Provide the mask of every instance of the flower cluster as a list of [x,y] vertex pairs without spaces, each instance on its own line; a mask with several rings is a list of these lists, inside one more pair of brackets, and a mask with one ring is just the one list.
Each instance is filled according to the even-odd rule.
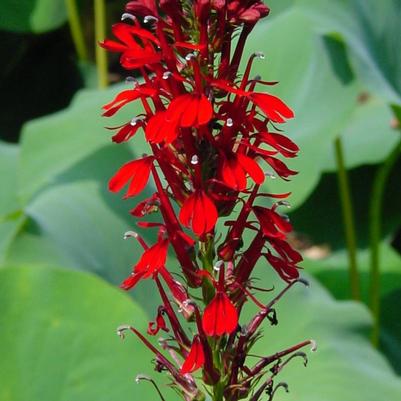
[[[104,116],[109,117],[133,101],[141,102],[144,112],[116,129],[112,138],[115,143],[126,142],[142,131],[149,145],[150,154],[124,164],[109,181],[109,189],[116,193],[126,187],[124,198],[134,197],[144,189],[152,178],[157,192],[133,207],[131,214],[139,219],[138,226],[148,229],[156,228],[158,232],[155,243],[150,245],[136,232],[128,232],[125,236],[137,238],[144,250],[121,287],[127,290],[134,288],[140,280],[153,279],[162,300],[154,321],[150,322],[147,334],[153,337],[161,331],[170,332],[171,338],[160,340],[161,349],[157,349],[146,337],[131,326],[122,326],[118,331],[132,330],[155,355],[156,370],[169,372],[173,384],[185,400],[204,400],[206,390],[214,400],[236,400],[248,397],[253,401],[257,401],[265,390],[274,393],[274,378],[288,361],[283,359],[312,341],[306,341],[268,357],[263,357],[253,366],[249,366],[247,355],[260,334],[260,327],[265,320],[276,323],[274,305],[294,283],[301,282],[298,263],[302,260],[301,256],[286,240],[292,228],[287,216],[280,213],[280,207],[289,206],[285,199],[289,194],[264,193],[262,184],[277,177],[287,181],[296,172],[288,168],[282,159],[296,157],[298,146],[276,127],[293,117],[293,112],[281,99],[263,90],[276,83],[263,81],[260,76],[250,77],[254,58],[263,58],[263,54],[255,53],[250,56],[242,75],[238,74],[246,39],[259,19],[268,15],[270,9],[259,0],[135,0],[128,3],[121,22],[111,27],[115,40],[106,39],[101,45],[109,51],[120,53],[121,67],[140,74],[143,79],[127,78],[129,87],[104,106]],[[253,268],[262,256],[288,285],[266,305],[256,299],[252,278]],[[239,322],[244,303],[249,300],[254,302],[260,310],[250,322]],[[180,267],[180,281],[166,265],[168,250],[174,251]],[[160,213],[160,222],[146,222],[141,220],[154,213]],[[249,244],[244,244],[244,231],[254,233]],[[202,372],[203,386],[199,386],[195,374]],[[234,47],[232,39],[238,33],[238,39]],[[185,328],[179,314],[188,322]],[[268,373],[268,379],[260,381]]]

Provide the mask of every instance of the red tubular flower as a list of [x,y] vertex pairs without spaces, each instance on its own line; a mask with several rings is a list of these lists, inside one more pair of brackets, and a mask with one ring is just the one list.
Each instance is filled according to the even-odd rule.
[[167,110],[166,119],[177,124],[179,127],[198,127],[207,123],[211,120],[213,113],[212,105],[205,95],[185,94],[174,99],[170,104]]
[[187,227],[191,226],[196,235],[200,236],[208,232],[213,229],[216,223],[218,216],[216,208],[213,202],[206,194],[203,190],[195,190],[185,201],[182,206],[179,216],[180,221]]
[[150,143],[157,144],[163,142],[167,144],[171,143],[177,138],[178,132],[177,121],[172,120],[168,119],[168,115],[167,111],[160,111],[150,118],[147,124],[145,132],[146,138]]
[[273,237],[281,239],[285,239],[285,234],[292,230],[291,224],[287,221],[275,211],[271,209],[258,206],[254,206],[253,210],[259,222],[265,236],[268,237]]
[[238,327],[238,315],[237,310],[224,291],[220,289],[218,289],[215,296],[206,308],[205,308],[202,321],[203,329],[208,336],[221,336],[225,334],[230,334]]
[[278,123],[284,123],[286,120],[294,117],[293,111],[281,100],[277,97],[269,94],[263,93],[251,93],[248,97],[264,112],[271,121]]
[[104,111],[103,116],[109,117],[114,115],[120,108],[133,101],[142,97],[151,96],[155,95],[156,91],[153,89],[142,86],[136,89],[126,90],[118,94],[113,101],[103,106]]
[[117,192],[121,190],[130,180],[131,182],[127,191],[124,197],[125,198],[131,197],[136,195],[142,191],[146,185],[148,181],[152,165],[154,158],[153,156],[147,156],[147,157],[129,162],[122,166],[112,178],[109,182],[109,190],[113,192]]
[[161,330],[168,332],[169,330],[164,319],[163,315],[165,311],[163,306],[159,306],[157,315],[156,320],[149,323],[147,333],[151,335],[155,335]]
[[107,50],[114,52],[122,53],[120,61],[122,66],[127,69],[136,69],[148,64],[154,64],[160,62],[161,56],[155,49],[154,45],[158,45],[159,41],[148,31],[142,28],[136,26],[132,26],[124,23],[118,23],[112,26],[112,31],[115,37],[120,40],[121,43],[106,39],[106,40],[99,44]]
[[195,335],[188,355],[183,364],[179,373],[184,374],[191,373],[197,370],[203,366],[205,362],[205,357],[201,341],[199,335]]
[[299,278],[299,271],[296,265],[287,260],[278,257],[274,255],[270,252],[265,253],[264,255],[273,268],[274,268],[281,278],[287,282],[290,282]]
[[247,173],[251,177],[256,184],[262,184],[265,179],[265,175],[263,171],[255,160],[241,153],[237,153],[230,158],[223,159],[223,163],[221,169],[221,173],[223,181],[230,187],[239,191],[243,191],[246,187],[247,182],[246,177]]
[[133,121],[119,127],[113,128],[108,128],[111,129],[118,129],[118,132],[112,137],[112,141],[116,143],[120,143],[128,141],[128,140],[134,136],[140,127],[144,127],[142,121]]
[[166,261],[169,242],[167,239],[165,239],[158,242],[150,248],[146,249],[138,262],[133,269],[133,273],[121,284],[121,288],[127,290],[132,288],[142,279],[150,278],[152,276],[164,267]]

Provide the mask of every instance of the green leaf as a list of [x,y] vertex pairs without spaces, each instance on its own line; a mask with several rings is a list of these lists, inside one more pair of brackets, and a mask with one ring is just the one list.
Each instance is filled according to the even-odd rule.
[[55,29],[59,27],[66,22],[67,18],[64,0],[21,0],[17,1],[11,0],[2,0],[2,10],[0,16],[0,29],[10,31],[22,33],[31,32],[40,33]]
[[2,189],[0,199],[0,221],[8,214],[14,212],[18,209],[17,190],[16,180],[17,178],[17,169],[19,150],[18,146],[0,141],[0,176],[2,180]]
[[158,398],[154,390],[149,383],[136,385],[134,379],[136,374],[143,373],[153,376],[151,361],[153,355],[135,338],[129,335],[124,343],[116,336],[116,328],[122,324],[131,324],[143,332],[147,325],[147,319],[143,311],[125,294],[90,274],[58,269],[21,267],[17,269],[7,268],[0,270],[0,302],[2,309],[0,316],[0,325],[2,329],[0,335],[0,376],[2,380],[0,395],[1,401],[50,401],[67,400],[82,401],[95,400],[100,401],[121,400],[150,400]]
[[[393,117],[390,109],[381,99],[369,97],[367,101],[363,103],[356,109],[351,118],[348,125],[341,134],[346,168],[349,169],[368,164],[377,164],[385,160],[400,138],[400,133],[392,126],[393,122]],[[336,165],[333,146],[330,144],[323,167],[325,171],[336,171]]]
[[[123,89],[120,85],[103,91],[95,90],[83,90],[77,94],[69,108],[57,113],[33,121],[24,126],[21,147],[21,161],[19,171],[19,194],[25,205],[40,189],[57,182],[56,177],[86,161],[88,157],[99,151],[110,143],[110,132],[106,130],[104,126],[115,126],[128,121],[138,113],[139,105],[130,105],[124,108],[119,115],[119,122],[101,117],[101,107],[113,99],[116,94]],[[110,163],[109,175],[121,166],[117,162],[104,160],[99,161],[97,168],[103,168]],[[145,150],[145,142],[135,138],[136,150],[138,155]],[[127,147],[114,145],[116,155],[124,153],[127,157]],[[96,169],[91,172],[86,174],[96,173]]]
[[381,96],[389,103],[401,104],[401,54],[399,50],[399,39],[401,35],[401,2],[397,0],[378,1],[372,0],[339,0],[335,1],[327,0],[301,0],[302,8],[314,17],[314,24],[318,25],[321,31],[338,33],[343,37],[349,49],[350,60],[358,76],[372,92]]
[[304,201],[317,185],[326,155],[322,150],[328,146],[348,122],[348,119],[355,107],[359,86],[355,83],[347,65],[344,50],[341,46],[329,46],[326,39],[315,31],[310,19],[295,7],[281,14],[270,23],[261,23],[251,35],[248,47],[248,54],[255,51],[264,51],[267,61],[255,60],[252,74],[260,74],[265,80],[279,81],[279,85],[272,87],[258,87],[259,91],[272,91],[280,96],[295,112],[295,119],[282,127],[289,134],[301,148],[300,156],[288,162],[288,166],[300,172],[289,183],[277,180],[267,185],[270,191],[285,192],[292,191],[291,202],[295,208]]

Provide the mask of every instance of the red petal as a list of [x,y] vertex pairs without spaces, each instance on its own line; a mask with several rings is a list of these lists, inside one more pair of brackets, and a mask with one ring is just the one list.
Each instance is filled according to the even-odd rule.
[[232,333],[238,327],[238,314],[236,308],[225,293],[219,290],[213,299],[205,309],[202,321],[202,325],[205,332],[208,336],[219,336]]
[[125,290],[128,290],[134,287],[140,280],[143,276],[145,274],[141,273],[135,273],[131,275],[126,279],[123,282],[119,287]]
[[198,115],[199,102],[197,98],[192,96],[190,101],[189,99],[188,102],[186,106],[185,112],[182,113],[182,117],[181,117],[179,125],[183,127],[189,127],[194,126]]
[[265,179],[265,175],[263,171],[259,165],[256,161],[249,157],[239,153],[237,156],[239,162],[243,168],[249,175],[254,181],[257,184],[261,184],[263,183]]
[[114,40],[105,39],[104,41],[99,43],[100,46],[105,49],[112,52],[122,52],[126,51],[127,47],[126,45],[113,41]]
[[153,157],[145,157],[145,158],[136,160],[129,162],[122,166],[112,178],[109,182],[109,190],[113,192],[119,192],[131,179],[131,183],[127,192],[125,198],[136,195],[145,187],[149,177],[152,164],[153,160]]
[[292,110],[282,101],[277,97],[272,95],[261,93],[253,93],[249,96],[255,104],[264,112],[269,119],[275,122],[280,123],[285,122],[285,119],[293,118],[294,114]]
[[208,123],[211,119],[213,115],[213,110],[212,106],[210,102],[206,96],[202,94],[200,100],[199,99],[198,112],[198,117],[197,115],[198,124],[201,125]]
[[204,365],[205,359],[203,348],[198,335],[197,334],[194,338],[190,351],[184,363],[181,368],[180,373],[183,374],[191,373],[197,370]]

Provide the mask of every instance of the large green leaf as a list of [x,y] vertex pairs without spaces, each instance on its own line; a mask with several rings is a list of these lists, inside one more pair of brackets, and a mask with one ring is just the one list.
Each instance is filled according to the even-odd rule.
[[[381,100],[377,98],[368,97],[367,101],[362,103],[354,112],[347,126],[341,133],[342,143],[344,154],[345,165],[348,170],[366,164],[376,164],[382,162],[389,154],[396,144],[400,139],[400,133],[392,125],[393,118],[390,108]],[[336,171],[337,168],[334,155],[334,148],[333,144],[329,144],[323,167],[325,171]]]
[[105,401],[124,399],[133,401],[141,399],[148,400],[156,399],[156,395],[150,385],[144,384],[137,386],[133,380],[136,374],[143,373],[153,375],[151,363],[152,355],[138,340],[130,337],[123,344],[116,334],[116,329],[119,325],[129,323],[144,332],[147,322],[144,312],[128,296],[90,274],[58,269],[22,267],[18,269],[5,268],[0,271],[0,302],[2,309],[0,316],[0,325],[2,329],[0,335],[0,400],[5,401],[57,401],[61,400],[88,401],[92,400]]
[[[311,192],[318,182],[326,155],[322,150],[328,146],[348,122],[349,117],[355,108],[359,86],[355,83],[346,62],[344,50],[341,46],[330,46],[325,38],[314,31],[310,18],[297,8],[292,8],[281,14],[270,23],[261,23],[251,35],[247,52],[262,51],[266,54],[266,61],[254,61],[254,73],[260,74],[265,80],[280,81],[277,86],[268,88],[279,95],[295,110],[296,118],[284,126],[285,131],[297,142],[301,149],[300,156],[287,164],[299,172],[289,183],[276,180],[269,185],[270,189],[286,192],[292,191],[291,203],[295,207],[301,204]],[[266,90],[263,86],[258,90]]]
[[401,55],[399,41],[401,34],[401,2],[397,0],[378,1],[374,0],[299,0],[305,10],[314,17],[314,24],[319,26],[322,31],[339,33],[344,39],[349,49],[350,58],[353,66],[358,75],[373,92],[383,96],[389,103],[401,104]]
[[0,16],[0,29],[16,32],[32,32],[39,33],[54,29],[60,26],[66,21],[67,17],[64,0],[3,0],[1,4],[2,8]]

